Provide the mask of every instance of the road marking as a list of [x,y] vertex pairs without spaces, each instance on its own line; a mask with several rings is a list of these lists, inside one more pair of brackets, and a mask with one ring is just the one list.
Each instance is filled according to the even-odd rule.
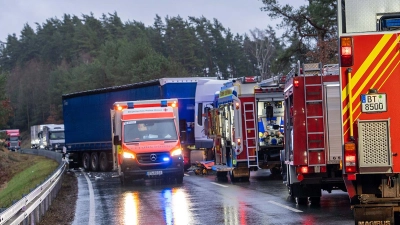
[[223,187],[228,187],[228,186],[216,183],[215,182],[211,182],[212,184],[217,185]]
[[89,225],[95,225],[95,203],[93,187],[91,182],[89,178],[85,172],[83,172],[84,175],[86,179],[88,184],[89,194],[90,203],[89,210],[90,208],[89,215]]
[[185,176],[189,176],[191,175],[185,174],[183,175]]
[[303,212],[303,211],[290,207],[273,201],[268,201],[268,202],[281,207],[288,209],[294,212]]

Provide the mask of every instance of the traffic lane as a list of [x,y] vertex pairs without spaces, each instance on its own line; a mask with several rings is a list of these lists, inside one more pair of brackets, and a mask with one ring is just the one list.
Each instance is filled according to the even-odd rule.
[[[232,183],[229,181],[217,181],[214,176],[197,176],[208,180],[210,183],[215,182],[227,186],[232,185],[246,189],[252,190],[251,194],[251,198],[247,198],[253,208],[259,208],[263,211],[270,213],[271,208],[281,211],[279,213],[268,219],[268,224],[350,224],[354,224],[353,214],[350,208],[350,204],[347,192],[344,192],[340,190],[333,190],[331,194],[323,190],[320,205],[296,205],[295,201],[290,197],[288,196],[288,192],[280,177],[274,177],[262,170],[255,172],[251,172],[250,182],[238,182]],[[293,208],[302,211],[294,215],[291,213],[286,214],[281,212],[288,211],[294,212]],[[264,204],[260,207],[256,207],[260,201]],[[245,193],[241,189],[236,192]],[[191,182],[195,180],[190,180]]]
[[[303,206],[298,206],[292,201],[286,201],[287,191],[280,180],[259,180],[252,177],[250,183],[240,183],[220,182],[215,180],[215,176],[185,176],[183,185],[171,184],[164,184],[158,180],[140,181],[134,181],[124,186],[120,185],[118,178],[112,178],[111,173],[88,173],[89,180],[93,183],[95,206],[95,218],[93,224],[300,224],[353,224],[352,216],[348,206],[324,204],[325,195],[321,201],[321,207]],[[90,224],[90,212],[89,201],[85,201],[80,198],[87,198],[88,193],[83,190],[84,196],[79,193],[77,211],[74,224]],[[338,194],[339,203],[345,198],[346,194]],[[84,176],[79,176],[78,183],[85,182]],[[330,208],[338,206],[338,211]]]

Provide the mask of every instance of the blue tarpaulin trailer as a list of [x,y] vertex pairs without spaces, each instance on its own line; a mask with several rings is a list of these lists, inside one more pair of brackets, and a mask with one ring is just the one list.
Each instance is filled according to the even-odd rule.
[[[182,146],[194,145],[194,118],[196,82],[200,79],[205,79],[198,77],[191,77],[189,78],[163,78],[145,82],[113,87],[92,90],[62,95],[65,132],[65,145],[72,161],[70,167],[84,167],[84,169],[90,170],[93,164],[104,164],[101,166],[93,166],[93,168],[111,168],[113,158],[112,155],[112,145],[111,124],[110,111],[114,102],[121,101],[128,101],[178,98],[179,120],[179,124]],[[82,156],[83,152],[90,153],[91,158],[88,165],[84,164]]]

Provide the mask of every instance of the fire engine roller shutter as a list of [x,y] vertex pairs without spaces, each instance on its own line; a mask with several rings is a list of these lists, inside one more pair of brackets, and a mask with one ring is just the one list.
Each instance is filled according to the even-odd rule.
[[365,121],[360,120],[358,123],[358,137],[359,159],[360,173],[370,173],[372,172],[377,173],[382,172],[380,173],[392,172],[388,169],[390,169],[392,165],[391,158],[391,152],[389,138],[390,140],[389,124],[389,120],[374,120],[376,121],[364,120]]
[[330,84],[325,83],[324,87],[325,91],[326,120],[325,121],[326,125],[327,143],[328,148],[327,161],[328,164],[339,164],[341,159],[342,152],[341,139],[341,124],[340,117],[341,113],[340,109],[341,103],[339,87],[339,83],[328,83]]

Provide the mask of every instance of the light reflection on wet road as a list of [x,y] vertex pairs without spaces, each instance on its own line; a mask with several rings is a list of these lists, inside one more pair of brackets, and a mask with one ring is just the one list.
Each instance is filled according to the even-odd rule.
[[[335,191],[331,194],[324,192],[319,206],[302,205],[298,206],[287,197],[287,191],[281,180],[259,175],[266,175],[261,172],[253,173],[250,182],[239,182],[235,183],[216,181],[214,175],[202,176],[197,176],[193,174],[184,177],[184,182],[180,185],[173,183],[165,184],[158,180],[134,181],[121,186],[118,178],[112,178],[113,173],[87,173],[93,186],[94,204],[90,205],[89,186],[82,172],[76,172],[79,184],[79,195],[76,210],[74,225],[89,224],[102,224],[163,225],[214,224],[234,225],[279,224],[285,225],[290,224],[338,224],[345,225],[354,223],[348,200],[347,193],[340,191]],[[93,222],[89,219],[91,207],[95,210]]]

